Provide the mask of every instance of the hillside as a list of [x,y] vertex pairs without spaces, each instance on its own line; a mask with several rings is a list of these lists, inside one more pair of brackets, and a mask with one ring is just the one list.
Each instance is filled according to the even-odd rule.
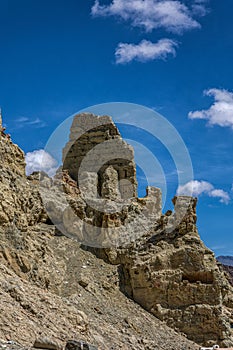
[[[0,182],[1,199],[0,206],[0,340],[17,342],[25,347],[32,346],[37,337],[46,336],[63,346],[68,339],[84,340],[101,350],[118,349],[198,349],[198,345],[212,345],[216,343],[225,346],[233,345],[233,337],[230,325],[232,321],[233,295],[231,286],[215,260],[214,255],[201,241],[196,228],[196,199],[181,197],[174,198],[175,212],[161,214],[160,193],[158,189],[149,188],[146,199],[136,198],[135,166],[132,158],[123,164],[122,180],[129,180],[116,190],[116,172],[122,169],[118,162],[109,164],[100,173],[98,187],[106,200],[115,197],[115,206],[122,202],[122,197],[133,196],[120,212],[103,214],[90,209],[90,203],[94,206],[93,188],[94,174],[86,174],[86,192],[92,188],[91,202],[85,203],[80,194],[80,185],[69,170],[72,165],[71,156],[80,157],[72,149],[64,152],[64,157],[69,156],[65,167],[53,180],[44,174],[36,174],[26,177],[24,154],[8,137],[0,136],[1,173]],[[131,158],[133,154],[121,137],[112,121],[108,119],[107,127],[100,124],[80,141],[86,140],[87,149],[91,148],[87,140],[101,140],[102,136],[115,139]],[[108,236],[110,240],[125,236],[125,226],[129,235],[136,234],[135,228],[143,224],[146,229],[142,234],[137,233],[127,244],[114,247],[108,245],[105,234],[113,229],[114,237]],[[95,221],[95,231],[86,231],[87,224]],[[74,211],[82,220],[82,226],[73,219]],[[87,115],[75,118],[73,123],[86,120]],[[93,246],[93,232],[101,233],[94,240],[99,243]],[[61,188],[68,204],[64,205],[60,194]],[[54,222],[62,217],[63,221],[54,226]],[[95,116],[87,116],[92,123]],[[123,229],[117,231],[120,221]],[[74,127],[70,133],[74,137]],[[102,226],[108,230],[101,231]]]

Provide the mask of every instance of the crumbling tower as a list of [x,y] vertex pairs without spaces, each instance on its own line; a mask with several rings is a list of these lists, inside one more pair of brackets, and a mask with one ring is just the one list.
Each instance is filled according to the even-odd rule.
[[[136,167],[134,160],[134,149],[122,139],[118,129],[109,116],[96,116],[90,113],[79,114],[74,117],[70,132],[70,138],[63,151],[63,169],[68,171],[69,175],[79,184],[80,178],[86,177],[91,178],[96,183],[99,195],[103,198],[112,198],[113,199],[120,198],[124,199],[136,197],[137,193]],[[112,178],[115,179],[113,187],[110,183]]]

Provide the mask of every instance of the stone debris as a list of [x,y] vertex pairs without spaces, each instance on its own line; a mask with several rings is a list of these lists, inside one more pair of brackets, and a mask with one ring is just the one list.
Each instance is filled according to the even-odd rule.
[[52,339],[46,337],[42,337],[37,339],[34,343],[32,347],[26,347],[14,341],[6,341],[0,340],[0,349],[5,350],[33,350],[37,349],[46,350],[63,350],[61,349],[68,350],[97,350],[99,349],[95,346],[90,344],[84,341],[70,340],[68,340],[64,346],[60,345],[55,341]]
[[55,350],[61,350],[61,347],[57,342],[50,338],[46,337],[41,337],[36,339],[33,345],[34,348],[44,349]]
[[5,341],[1,339],[0,340],[0,349],[3,350],[26,350],[26,348],[25,348],[20,344],[12,340]]
[[233,348],[220,348],[219,345],[215,345],[212,347],[200,347],[200,350],[217,350],[215,349],[222,350],[233,350]]
[[83,341],[70,340],[66,343],[65,350],[98,350],[98,348]]

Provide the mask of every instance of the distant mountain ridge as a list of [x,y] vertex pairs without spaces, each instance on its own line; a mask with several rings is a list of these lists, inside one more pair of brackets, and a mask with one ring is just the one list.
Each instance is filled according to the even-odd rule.
[[217,261],[219,261],[223,266],[224,271],[227,273],[227,278],[228,280],[231,284],[233,287],[233,256],[219,256],[218,258],[217,256]]
[[217,260],[221,263],[225,265],[232,266],[233,268],[233,256],[221,256],[217,257]]

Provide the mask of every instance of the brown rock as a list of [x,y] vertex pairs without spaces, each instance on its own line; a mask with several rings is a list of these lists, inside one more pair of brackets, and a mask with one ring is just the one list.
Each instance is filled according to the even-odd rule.
[[[224,345],[233,344],[233,336],[231,326],[233,319],[231,313],[233,290],[218,265],[213,253],[205,247],[198,234],[196,226],[196,200],[188,197],[179,197],[174,199],[175,207],[174,216],[164,217],[159,229],[155,230],[148,239],[139,241],[136,246],[128,252],[123,251],[122,258],[122,287],[128,295],[150,312],[173,328],[178,329],[191,339],[200,344],[218,343]],[[178,220],[179,224],[171,230],[169,224]]]
[[98,350],[98,348],[83,341],[69,340],[66,344],[65,350]]
[[54,350],[61,350],[61,346],[55,341],[54,340],[47,337],[40,337],[36,339],[33,346],[35,348],[45,349]]
[[[72,345],[84,347],[94,343],[102,349],[125,349],[170,350],[197,349],[198,345],[182,337],[183,333],[200,344],[211,345],[218,343],[222,346],[232,346],[232,323],[233,295],[231,285],[217,263],[213,254],[201,241],[196,228],[196,199],[183,196],[174,198],[175,211],[161,215],[161,190],[149,187],[145,198],[136,198],[137,187],[135,166],[132,148],[124,142],[110,117],[98,117],[88,114],[74,117],[69,142],[64,150],[64,164],[54,181],[45,175],[33,174],[27,178],[24,173],[24,156],[17,146],[5,138],[0,140],[0,158],[1,162],[0,189],[2,198],[0,204],[0,339],[14,339],[26,346],[31,346],[36,334],[45,334],[49,341],[37,342],[41,346],[48,348],[50,342],[64,343],[69,339],[83,339],[87,342]],[[82,197],[78,175],[81,162],[90,152],[89,162],[95,162],[94,171],[83,172],[81,177],[89,202]],[[106,213],[94,207],[101,195],[104,204],[111,202]],[[79,243],[64,236],[56,236],[56,229],[83,243],[82,250]],[[85,244],[96,247],[88,249],[106,261],[98,259],[86,249]],[[47,195],[44,206],[41,199],[43,192]],[[100,145],[106,141],[108,146],[103,149]],[[50,221],[43,205],[51,214]],[[110,160],[108,150],[114,151]],[[93,229],[88,231],[88,224]]]
[[8,227],[13,224],[19,229],[26,230],[28,225],[32,226],[33,225],[40,221],[46,221],[47,217],[42,202],[38,186],[28,181],[25,174],[25,160],[23,151],[16,145],[7,139],[2,137],[0,140],[0,166],[1,170],[0,179],[0,191],[1,195],[0,210],[0,226]]
[[[127,145],[120,136],[119,131],[109,116],[104,116],[100,117],[89,113],[83,113],[74,117],[70,134],[70,139],[63,151],[63,169],[68,170],[69,175],[79,183],[79,172],[82,161],[85,160],[89,162],[85,165],[89,168],[85,168],[81,171],[87,171],[98,172],[100,181],[98,186],[102,191],[103,196],[108,196],[107,191],[114,192],[114,196],[119,194],[114,183],[115,190],[107,189],[109,185],[104,184],[109,176],[105,170],[110,166],[118,173],[119,188],[122,198],[128,198],[135,197],[137,188],[136,173],[134,159],[134,152],[131,146]],[[93,153],[89,152],[93,149]]]

